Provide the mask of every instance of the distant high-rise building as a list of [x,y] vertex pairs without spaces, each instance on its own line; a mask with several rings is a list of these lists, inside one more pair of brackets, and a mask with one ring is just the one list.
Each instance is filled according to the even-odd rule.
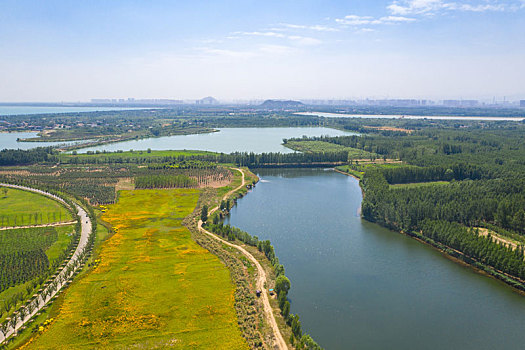
[[520,100],[520,107],[525,107],[525,100]]
[[478,106],[479,102],[478,100],[443,100],[443,105],[449,107],[474,107]]

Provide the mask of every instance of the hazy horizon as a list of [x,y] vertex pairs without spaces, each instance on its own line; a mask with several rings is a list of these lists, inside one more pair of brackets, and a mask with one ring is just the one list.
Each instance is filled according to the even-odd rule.
[[93,98],[158,98],[187,100],[213,96],[222,101],[278,99],[386,99],[407,98],[440,100],[445,99],[516,100],[525,99],[525,35],[525,0],[485,0],[463,1],[427,0],[349,1],[267,1],[263,3],[227,1],[152,1],[73,2],[57,1],[7,1],[0,3],[0,74],[3,78],[0,87],[0,102],[86,102]]

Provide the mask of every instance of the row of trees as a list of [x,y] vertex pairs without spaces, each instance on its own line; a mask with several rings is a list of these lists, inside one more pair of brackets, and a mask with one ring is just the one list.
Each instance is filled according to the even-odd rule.
[[192,159],[186,160],[188,159],[184,159],[180,161],[175,161],[168,163],[161,163],[147,166],[150,169],[215,169],[219,166],[216,163],[208,161],[196,160]]
[[5,227],[14,226],[37,225],[58,222],[62,222],[62,211],[56,212],[49,212],[46,214],[47,218],[46,222],[45,217],[42,212],[37,212],[30,214],[20,214],[4,215],[0,215],[0,226]]
[[239,152],[228,154],[212,154],[179,155],[156,157],[140,156],[132,157],[128,155],[118,156],[114,154],[110,156],[102,154],[98,156],[81,157],[70,157],[62,159],[64,162],[74,164],[160,164],[159,166],[155,165],[154,168],[165,168],[171,165],[180,164],[184,162],[193,162],[197,161],[218,163],[225,164],[235,164],[239,166],[258,167],[276,167],[288,165],[297,166],[312,166],[317,164],[321,166],[328,164],[337,164],[346,163],[348,159],[348,152],[344,151],[336,152],[296,153],[265,153],[259,154],[244,152]]
[[29,251],[25,251],[0,254],[0,292],[25,282],[46,273],[49,269],[49,261],[45,253],[41,248]]
[[[292,334],[289,341],[299,349],[305,349],[318,350],[323,349],[307,334],[303,334],[300,321],[298,315],[290,314],[290,303],[288,299],[288,292],[291,286],[290,280],[285,275],[285,271],[284,266],[280,263],[273,246],[269,240],[259,240],[257,236],[253,236],[248,233],[230,225],[225,225],[219,221],[219,214],[214,214],[210,221],[203,226],[208,230],[218,235],[231,241],[238,240],[246,244],[256,247],[259,251],[263,253],[270,262],[274,270],[276,277],[275,285],[274,289],[278,297],[278,303],[283,317],[292,330]],[[208,219],[208,208],[204,206],[201,212],[201,219],[205,223]],[[230,206],[224,203],[223,208]]]
[[55,162],[58,160],[57,153],[52,147],[40,147],[33,149],[29,150],[11,149],[4,149],[0,151],[0,166],[4,166],[25,165],[37,163],[48,162]]
[[135,178],[135,187],[139,189],[154,188],[192,188],[198,186],[198,182],[196,180],[189,177],[185,175],[153,175],[149,176],[140,176]]
[[477,229],[468,228],[456,223],[443,221],[425,220],[421,225],[421,234],[435,241],[442,243],[447,246],[457,250],[483,263],[505,272],[522,280],[525,280],[525,274],[524,251],[522,246],[515,248],[508,245],[495,243],[490,235],[482,237]]

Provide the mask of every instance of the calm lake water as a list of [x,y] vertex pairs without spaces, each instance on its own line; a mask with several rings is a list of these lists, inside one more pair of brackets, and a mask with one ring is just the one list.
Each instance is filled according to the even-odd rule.
[[150,148],[153,150],[202,150],[226,153],[237,152],[253,152],[257,153],[270,152],[275,152],[288,153],[293,151],[281,145],[284,138],[300,137],[304,135],[309,136],[316,136],[327,135],[331,136],[350,135],[356,134],[328,128],[310,127],[301,127],[293,128],[287,127],[285,128],[223,128],[218,132],[204,134],[188,135],[178,135],[121,142],[85,148],[76,151],[79,153],[84,153],[88,151],[115,151],[120,150],[127,151],[131,149],[136,150],[146,150]]
[[300,115],[315,116],[335,118],[361,118],[384,119],[399,119],[403,116],[403,119],[412,119],[449,120],[464,120],[477,121],[481,120],[494,121],[521,121],[525,119],[525,117],[489,117],[467,116],[430,116],[408,115],[375,115],[353,114],[334,113],[322,112],[301,112],[296,114]]
[[326,349],[520,349],[525,347],[525,298],[503,284],[451,261],[435,250],[410,238],[362,220],[358,214],[362,196],[357,180],[329,170],[260,170],[261,182],[233,208],[229,223],[264,239],[270,239],[292,283],[290,294],[292,312],[300,315],[303,329]]
[[138,108],[106,107],[48,107],[26,106],[0,106],[0,116],[9,115],[22,115],[37,114],[60,113],[85,112],[103,111],[124,110],[129,110],[140,109],[142,108]]
[[5,149],[21,149],[25,150],[40,147],[54,146],[58,145],[79,143],[84,141],[64,142],[18,142],[17,140],[18,138],[22,139],[27,138],[37,137],[37,132],[14,132],[12,133],[0,133],[0,150]]

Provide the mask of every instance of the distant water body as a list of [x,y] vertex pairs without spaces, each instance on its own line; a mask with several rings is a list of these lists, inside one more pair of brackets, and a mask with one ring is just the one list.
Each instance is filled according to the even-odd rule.
[[108,111],[131,110],[143,109],[145,108],[113,107],[50,107],[28,106],[0,106],[0,116],[15,115],[47,114],[62,113],[90,112],[101,111]]
[[376,115],[354,114],[333,113],[323,112],[299,112],[301,113],[294,113],[298,115],[315,116],[334,118],[361,118],[384,119],[403,119],[418,120],[422,119],[439,120],[455,120],[478,121],[482,120],[491,121],[523,121],[525,117],[493,117],[471,116],[432,116],[410,115]]
[[119,150],[147,150],[148,148],[154,150],[199,150],[228,153],[235,152],[252,152],[256,153],[273,152],[289,153],[294,151],[282,145],[283,138],[295,138],[305,136],[309,137],[326,135],[331,136],[356,135],[353,133],[329,128],[319,127],[284,127],[280,128],[222,128],[217,132],[203,134],[183,135],[177,135],[120,142],[79,149],[77,153],[85,153],[89,151],[104,151],[113,152]]
[[7,149],[19,149],[26,150],[39,147],[43,147],[63,145],[68,145],[81,143],[86,141],[57,142],[21,142],[17,140],[21,139],[32,138],[39,136],[37,132],[11,132],[13,133],[2,132],[0,135],[0,150]]

